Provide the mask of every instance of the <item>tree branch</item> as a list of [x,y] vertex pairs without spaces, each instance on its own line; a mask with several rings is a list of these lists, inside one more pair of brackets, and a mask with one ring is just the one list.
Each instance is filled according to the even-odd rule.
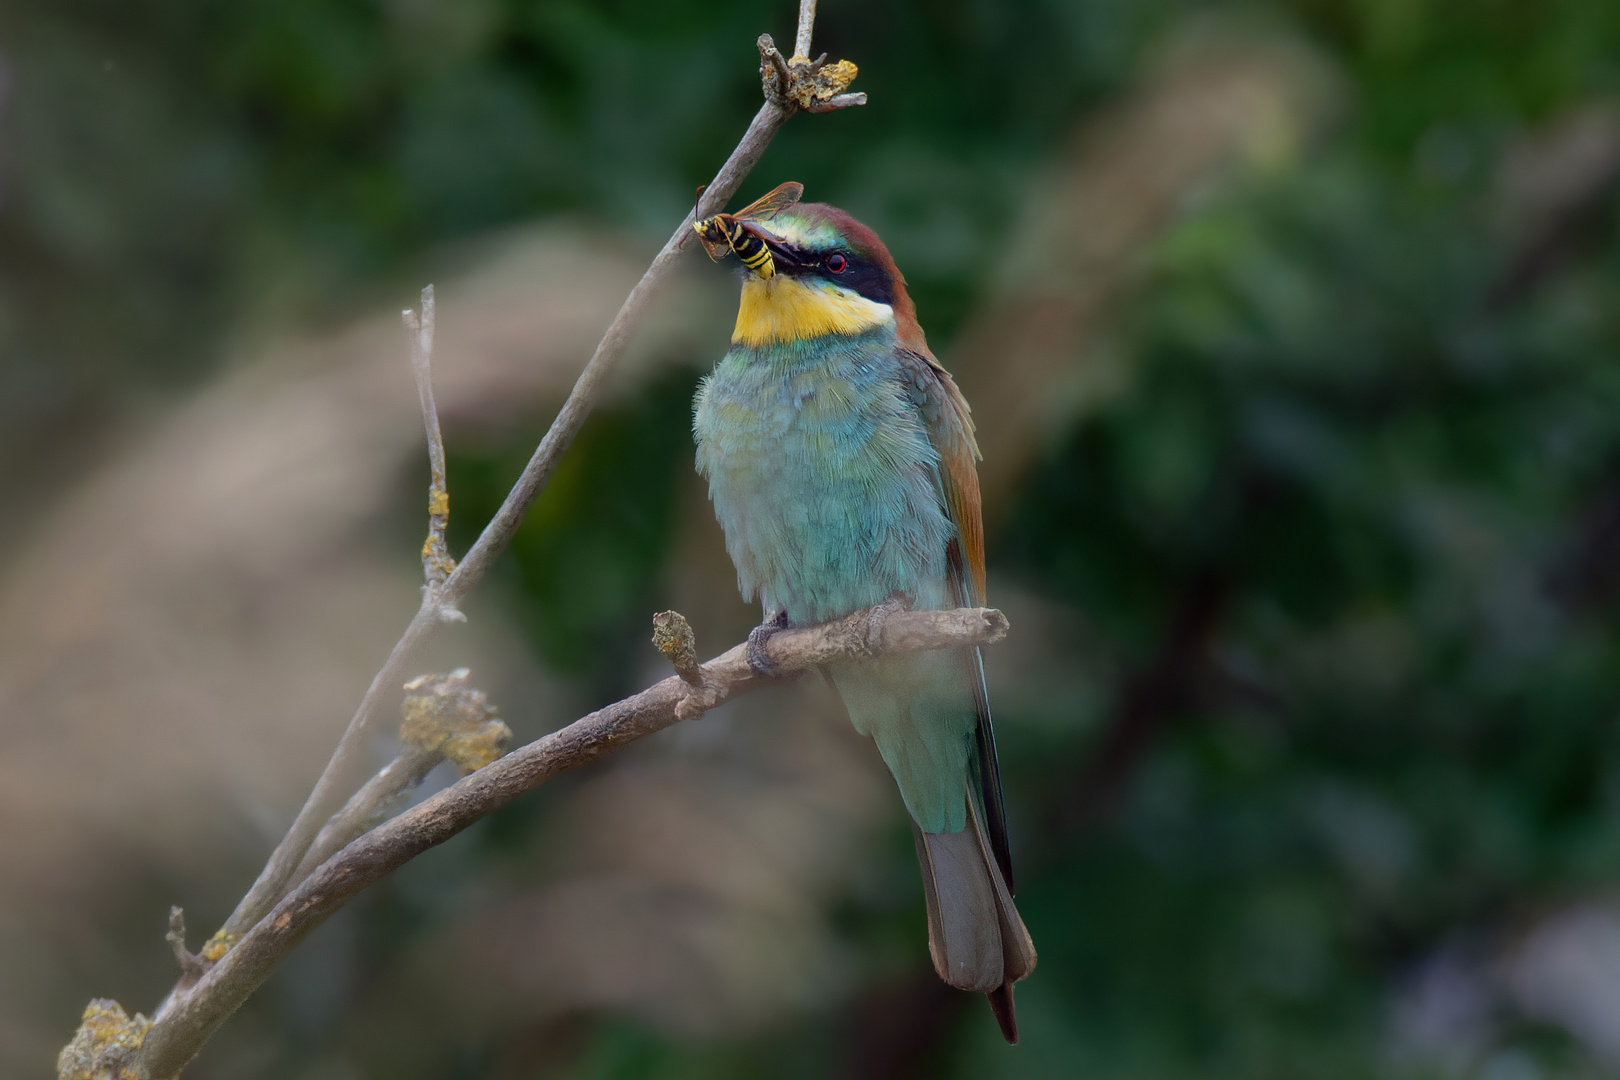
[[[419,609],[375,676],[302,808],[253,885],[198,957],[187,952],[177,923],[170,935],[183,972],[150,1023],[138,1015],[139,1033],[109,1041],[77,1036],[68,1049],[92,1047],[96,1061],[132,1077],[168,1077],[178,1071],[305,932],[349,896],[425,847],[437,844],[509,797],[611,747],[702,711],[758,683],[738,649],[699,669],[683,661],[681,675],[525,749],[522,765],[480,771],[478,783],[453,786],[456,798],[428,800],[444,812],[438,819],[416,810],[355,840],[380,811],[416,783],[438,758],[429,750],[410,748],[345,802],[343,794],[359,785],[367,748],[422,643],[440,622],[460,620],[459,602],[483,580],[589,415],[611,366],[621,355],[659,287],[692,237],[692,222],[723,209],[785,121],[797,110],[823,112],[865,103],[865,95],[844,93],[857,71],[849,61],[807,60],[817,2],[801,0],[793,59],[783,60],[767,34],[758,39],[765,102],[693,211],[676,229],[624,302],[506,500],[458,566],[443,539],[448,513],[443,448],[430,380],[435,311],[432,286],[423,290],[421,313],[404,312],[430,456],[429,534],[423,550],[425,585]],[[818,627],[791,638],[814,655],[866,655],[879,643]],[[992,612],[978,614],[970,634],[976,641],[1005,632],[1005,619]],[[963,632],[941,613],[917,613],[923,619],[945,619],[923,636]],[[902,621],[886,647],[913,649]],[[102,1023],[110,1014],[93,1002],[85,1023]],[[785,671],[795,664],[791,656],[779,661]]]
[[[409,675],[413,657],[440,620],[459,617],[459,602],[478,585],[515,533],[526,510],[551,477],[557,463],[588,417],[610,368],[622,354],[658,288],[691,238],[694,215],[708,216],[724,208],[785,121],[802,106],[815,112],[864,102],[864,95],[841,94],[856,69],[846,61],[826,68],[805,61],[789,64],[785,73],[767,73],[765,101],[736,148],[707,187],[697,207],[678,226],[624,302],[512,490],[471,549],[439,587],[426,590],[422,604],[368,688],[329,761],[283,840],[277,845],[257,880],[216,936],[229,942],[255,924],[295,883],[305,855],[328,818],[343,804],[344,794],[360,783],[368,742],[381,724],[386,704]],[[815,12],[815,0],[802,0],[797,38],[809,43]],[[768,35],[761,39],[761,52],[771,48]]]
[[[524,746],[354,840],[303,880],[181,997],[173,998],[118,1074],[141,1080],[173,1077],[306,935],[361,891],[422,852],[445,841],[514,798],[562,772],[770,683],[751,668],[744,644],[699,667],[696,684],[677,675]],[[838,661],[893,653],[987,645],[1003,639],[1009,628],[1005,616],[993,609],[974,608],[943,611],[900,611],[881,605],[824,625],[780,631],[763,646],[775,669],[790,673]]]

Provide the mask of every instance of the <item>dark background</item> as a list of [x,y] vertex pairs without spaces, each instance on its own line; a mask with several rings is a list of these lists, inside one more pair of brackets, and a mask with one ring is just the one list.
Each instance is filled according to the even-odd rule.
[[[390,987],[428,985],[453,1002],[487,980],[457,926],[497,953],[522,954],[522,938],[467,914],[495,881],[513,897],[593,863],[553,835],[590,789],[622,808],[663,750],[524,799],[359,902],[345,929],[304,946],[344,954],[341,979],[306,956],[271,983],[187,1075],[305,1077],[1087,1076],[1104,1077],[1620,1076],[1620,661],[1614,612],[1620,573],[1620,5],[1592,0],[1275,0],[1265,3],[966,0],[876,4],[827,0],[815,47],[858,62],[866,108],[791,121],[738,200],[792,178],[875,227],[907,275],[932,344],[973,400],[984,447],[991,597],[1013,616],[1014,634],[991,660],[1022,907],[1042,960],[1018,994],[1026,1041],[1004,1049],[982,1003],[938,988],[927,967],[915,870],[897,799],[881,783],[817,798],[864,823],[804,873],[825,884],[792,911],[821,935],[761,976],[771,1002],[686,996],[692,970],[723,986],[757,939],[690,930],[681,889],[653,889],[635,924],[676,938],[673,976],[630,994],[504,991],[496,1021],[396,1000]],[[36,524],[254,349],[404,306],[430,275],[479,263],[485,238],[555,216],[597,248],[650,249],[688,206],[758,108],[754,36],[792,37],[789,4],[365,0],[15,0],[0,11],[0,430],[9,555],[27,552]],[[690,469],[689,396],[730,323],[722,291],[699,343],[625,389],[595,416],[489,585],[521,658],[572,707],[610,701],[660,673],[644,642],[650,612],[708,594],[693,621],[711,653],[747,630]],[[74,963],[53,1009],[10,1038],[33,1073],[94,994],[150,1010],[168,980],[160,933],[167,902],[202,903],[193,931],[223,916],[265,849],[244,838],[213,884],[116,860],[81,913],[119,943]],[[452,541],[464,550],[545,427],[554,391],[497,425],[450,424]],[[367,529],[407,564],[418,542],[417,473],[407,473]],[[748,871],[679,829],[714,862],[703,880]],[[295,782],[266,813],[284,823],[301,790]],[[716,291],[736,287],[694,261],[689,273]],[[13,697],[4,724],[35,724]],[[821,700],[814,730],[843,723]],[[529,738],[574,712],[536,716]],[[746,738],[767,743],[768,709]]]

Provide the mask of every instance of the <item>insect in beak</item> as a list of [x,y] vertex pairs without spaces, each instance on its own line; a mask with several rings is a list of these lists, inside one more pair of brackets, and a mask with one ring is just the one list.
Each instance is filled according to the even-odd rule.
[[[765,279],[775,276],[776,266],[772,246],[750,222],[767,220],[798,201],[804,191],[801,184],[790,182],[780,186],[736,214],[720,213],[708,218],[694,221],[693,228],[710,258],[718,262],[728,251],[736,255],[743,264]],[[698,196],[700,200],[703,188],[698,188]]]

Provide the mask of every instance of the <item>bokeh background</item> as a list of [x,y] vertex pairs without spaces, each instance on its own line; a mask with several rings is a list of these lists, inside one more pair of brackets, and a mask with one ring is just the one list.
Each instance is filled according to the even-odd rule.
[[[929,338],[974,403],[983,448],[992,596],[1015,630],[989,657],[1024,910],[1042,961],[1018,995],[1024,1043],[1004,1048],[982,1003],[936,983],[904,813],[875,756],[814,681],[758,695],[534,792],[372,890],[310,939],[186,1073],[195,1080],[528,1077],[1620,1077],[1620,6],[1600,0],[909,0],[824,0],[815,46],[859,63],[867,108],[792,120],[743,189],[746,200],[790,178],[876,227],[908,276]],[[754,36],[791,37],[791,2],[538,0],[9,0],[0,24],[0,1073],[44,1075],[92,995],[149,1011],[175,976],[162,936],[169,903],[187,907],[196,941],[221,921],[285,826],[416,599],[425,464],[398,311],[436,281],[454,544],[463,549],[511,482],[624,293],[758,107]],[[689,399],[728,338],[737,282],[693,254],[498,570],[423,668],[468,665],[524,740],[666,673],[647,641],[653,610],[685,611],[707,653],[735,643],[750,625],[691,461]]]

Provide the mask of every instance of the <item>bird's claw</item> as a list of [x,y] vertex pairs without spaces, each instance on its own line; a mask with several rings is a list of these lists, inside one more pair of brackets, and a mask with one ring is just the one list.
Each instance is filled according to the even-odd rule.
[[748,636],[746,646],[746,655],[750,668],[760,676],[773,679],[781,678],[783,674],[769,658],[765,648],[766,644],[773,635],[789,626],[786,611],[779,611],[770,619],[752,629]]
[[911,598],[900,592],[896,592],[869,610],[867,618],[867,649],[872,652],[880,651],[881,645],[882,629],[889,616],[900,611],[910,611],[914,607]]

